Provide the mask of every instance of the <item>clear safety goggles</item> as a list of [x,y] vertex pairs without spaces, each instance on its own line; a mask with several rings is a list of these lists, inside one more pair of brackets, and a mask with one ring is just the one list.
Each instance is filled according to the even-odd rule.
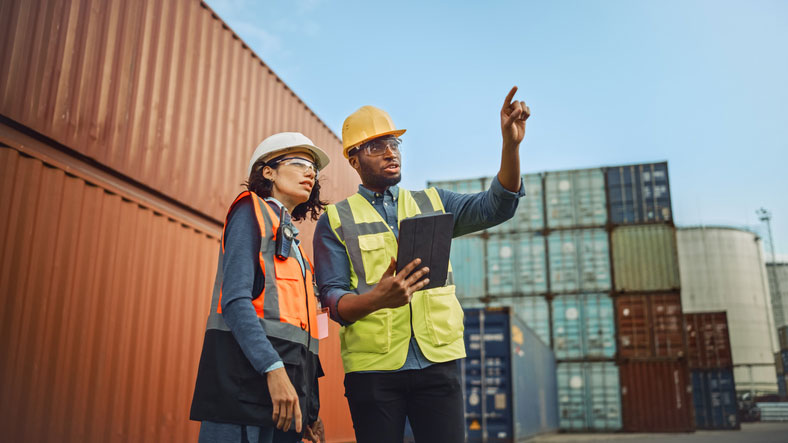
[[388,148],[395,154],[400,154],[400,146],[402,142],[398,137],[392,136],[385,136],[374,139],[367,142],[354,149],[351,154],[355,154],[361,150],[366,150],[368,156],[380,156],[384,154]]
[[286,165],[295,167],[299,172],[304,173],[310,170],[314,173],[315,178],[318,178],[319,172],[317,165],[313,162],[302,158],[296,157],[286,157],[277,160],[271,164],[268,164],[272,167],[282,165]]

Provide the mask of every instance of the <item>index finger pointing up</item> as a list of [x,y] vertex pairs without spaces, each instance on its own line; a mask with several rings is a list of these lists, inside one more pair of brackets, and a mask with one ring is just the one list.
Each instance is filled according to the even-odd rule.
[[517,90],[517,86],[513,86],[511,90],[509,92],[506,97],[503,105],[502,110],[507,110],[510,105],[513,98]]

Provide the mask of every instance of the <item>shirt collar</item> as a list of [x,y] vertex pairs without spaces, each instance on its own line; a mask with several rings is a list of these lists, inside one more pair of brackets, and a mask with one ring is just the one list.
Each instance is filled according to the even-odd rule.
[[[383,196],[367,188],[360,184],[358,187],[359,191],[358,192],[367,200],[373,203],[375,199]],[[389,195],[395,202],[397,198],[399,193],[399,187],[395,185],[388,188],[384,193],[385,195]]]

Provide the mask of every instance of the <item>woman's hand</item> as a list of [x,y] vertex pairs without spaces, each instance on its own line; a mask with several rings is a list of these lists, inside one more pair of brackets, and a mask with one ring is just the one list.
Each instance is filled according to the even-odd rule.
[[311,441],[315,443],[325,443],[325,437],[324,426],[322,421],[319,417],[316,421],[310,425],[306,427],[304,434],[304,439]]
[[275,427],[286,432],[290,429],[291,423],[295,420],[294,427],[295,431],[300,433],[302,426],[302,416],[298,396],[284,368],[279,368],[266,373],[269,392],[272,400],[273,408],[273,420]]

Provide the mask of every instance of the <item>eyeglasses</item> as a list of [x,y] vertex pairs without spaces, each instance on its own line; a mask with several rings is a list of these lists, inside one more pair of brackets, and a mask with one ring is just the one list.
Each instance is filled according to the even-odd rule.
[[390,136],[386,136],[371,140],[363,144],[349,152],[349,155],[353,155],[362,150],[366,150],[368,156],[380,156],[384,154],[388,148],[395,154],[400,153],[400,146],[402,142],[398,137]]
[[281,165],[287,165],[296,167],[297,170],[302,173],[305,173],[311,169],[317,179],[319,172],[318,168],[315,163],[305,159],[297,157],[286,157],[284,158],[278,159],[273,162],[269,163],[269,166],[274,167]]

